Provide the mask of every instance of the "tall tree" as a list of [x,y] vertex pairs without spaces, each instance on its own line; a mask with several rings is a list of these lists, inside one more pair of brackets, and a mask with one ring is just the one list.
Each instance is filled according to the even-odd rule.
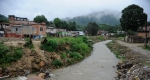
[[89,22],[86,28],[87,33],[90,35],[95,36],[97,33],[98,29],[98,25],[94,22],[90,22],[90,24]]
[[45,16],[43,15],[37,15],[34,19],[33,21],[39,23],[45,22],[48,26],[48,22]]
[[56,28],[61,28],[61,24],[62,22],[59,18],[55,18],[53,22],[55,24]]
[[122,29],[125,31],[129,31],[129,30],[133,31],[137,31],[137,30],[140,26],[144,26],[146,21],[147,21],[147,14],[143,12],[145,10],[143,8],[137,5],[133,4],[128,6],[122,10],[122,15],[120,19]]

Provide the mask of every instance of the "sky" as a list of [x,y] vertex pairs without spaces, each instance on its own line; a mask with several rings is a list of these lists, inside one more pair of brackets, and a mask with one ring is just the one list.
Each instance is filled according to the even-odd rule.
[[61,19],[61,18],[72,17],[80,16],[89,14],[93,12],[97,12],[105,10],[117,11],[121,13],[122,10],[129,5],[134,4],[136,4],[142,7],[143,8],[145,13],[148,14],[148,19],[150,22],[150,0],[0,0],[0,14],[5,15],[7,18],[9,14],[10,15],[15,15],[17,17],[22,17],[27,18],[32,21],[37,15],[43,15],[50,21],[54,20],[54,18],[58,18],[57,17]]

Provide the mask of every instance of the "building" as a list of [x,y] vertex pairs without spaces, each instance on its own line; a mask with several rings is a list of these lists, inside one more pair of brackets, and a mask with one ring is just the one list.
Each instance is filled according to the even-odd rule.
[[43,21],[43,23],[36,23],[32,21],[30,21],[26,18],[16,17],[14,15],[10,15],[8,16],[9,18],[9,27],[8,27],[4,29],[5,35],[5,37],[11,37],[22,38],[26,37],[39,38],[46,37],[46,25]]

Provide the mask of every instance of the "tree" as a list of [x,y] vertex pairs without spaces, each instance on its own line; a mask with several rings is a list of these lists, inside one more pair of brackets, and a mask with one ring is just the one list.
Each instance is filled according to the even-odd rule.
[[43,15],[37,15],[34,19],[33,21],[39,23],[45,22],[48,26],[48,22],[45,16]]
[[98,29],[98,25],[94,22],[90,22],[90,24],[89,22],[86,28],[87,33],[90,35],[95,36],[97,33]]
[[0,22],[9,22],[7,17],[5,16],[0,14]]
[[133,31],[137,31],[137,30],[140,26],[144,26],[146,21],[147,21],[147,14],[142,11],[145,10],[141,7],[137,5],[133,4],[128,6],[122,10],[122,15],[120,19],[122,29],[127,32],[129,30]]
[[60,19],[59,18],[55,18],[53,22],[55,24],[56,28],[61,28],[61,23],[62,23]]

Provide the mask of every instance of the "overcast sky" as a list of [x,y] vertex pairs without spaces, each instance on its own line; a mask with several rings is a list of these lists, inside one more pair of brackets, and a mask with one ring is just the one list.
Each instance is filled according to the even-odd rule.
[[14,15],[18,17],[25,17],[29,19],[29,20],[33,20],[34,17],[38,15],[45,15],[45,16],[49,21],[52,20],[57,17],[61,18],[70,17],[80,16],[82,15],[91,14],[89,13],[105,10],[112,10],[122,12],[120,11],[129,5],[134,4],[136,4],[144,8],[144,12],[148,14],[148,20],[150,20],[150,0],[0,0],[0,14],[4,15],[8,17],[8,15]]

